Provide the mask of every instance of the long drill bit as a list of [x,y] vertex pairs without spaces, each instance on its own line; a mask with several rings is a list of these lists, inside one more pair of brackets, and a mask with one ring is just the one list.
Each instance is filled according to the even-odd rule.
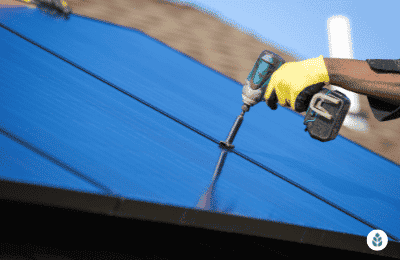
[[233,149],[235,147],[232,144],[237,133],[242,123],[244,116],[245,112],[249,111],[249,107],[245,105],[242,106],[242,111],[235,121],[230,131],[226,140],[224,141],[220,141],[219,145],[222,150],[216,167],[212,178],[211,183],[207,190],[200,199],[196,207],[208,210],[213,209],[212,204],[214,192],[214,187],[219,177],[223,167],[229,150]]

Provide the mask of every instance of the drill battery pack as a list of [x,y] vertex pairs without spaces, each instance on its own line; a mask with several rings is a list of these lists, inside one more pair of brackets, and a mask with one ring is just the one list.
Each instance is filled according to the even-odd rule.
[[336,90],[332,91],[323,87],[321,91],[314,95],[311,101],[304,120],[304,125],[306,125],[305,131],[308,131],[311,137],[322,142],[330,141],[336,138],[350,107],[350,101],[348,97],[342,93]]

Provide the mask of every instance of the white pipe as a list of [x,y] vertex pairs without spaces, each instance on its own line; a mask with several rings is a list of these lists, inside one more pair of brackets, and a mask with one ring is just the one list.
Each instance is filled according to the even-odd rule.
[[[347,17],[340,15],[329,17],[327,24],[329,41],[329,47],[330,57],[334,58],[353,59],[353,55],[351,34],[351,30],[349,20]],[[333,87],[337,89],[344,94],[350,99],[351,103],[350,107],[349,112],[355,114],[360,112],[359,98],[358,94],[344,89],[337,86]]]

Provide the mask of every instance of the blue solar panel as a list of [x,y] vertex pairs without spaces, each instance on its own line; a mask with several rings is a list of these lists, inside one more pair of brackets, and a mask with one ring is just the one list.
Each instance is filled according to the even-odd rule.
[[[24,138],[33,146],[77,169],[122,198],[141,200],[191,208],[195,207],[210,181],[220,151],[217,145],[194,132],[56,58],[3,29],[1,29],[1,47],[8,50],[2,61],[13,73],[7,75],[3,73],[0,79],[4,84],[1,99],[1,126],[20,138]],[[230,154],[227,159],[223,174],[216,185],[213,210],[232,214],[360,235],[364,235],[370,228],[345,214],[335,209],[234,154]],[[57,173],[45,168],[43,170],[48,177],[54,175],[54,179],[63,184],[68,182],[60,178]],[[31,182],[35,172],[27,169],[21,181]],[[9,152],[9,143],[15,144],[8,139],[4,146]],[[30,68],[28,73],[23,67]]]
[[[192,206],[195,198],[188,194],[183,195],[178,187],[186,189],[191,182],[202,187],[207,184],[207,180],[195,174],[187,174],[193,172],[212,175],[215,160],[219,152],[216,148],[213,155],[209,148],[213,143],[112,88],[2,29],[0,47],[7,50],[7,54],[1,58],[4,71],[10,68],[13,73],[8,74],[2,73],[0,77],[3,93],[0,98],[1,106],[1,124],[4,129],[28,141],[33,146],[60,160],[104,186],[119,197],[142,199],[188,206]],[[187,175],[184,179],[174,182],[173,180],[183,174]]]
[[0,179],[24,183],[72,190],[98,194],[106,194],[106,191],[96,187],[88,182],[72,174],[66,169],[50,161],[39,153],[36,153],[25,146],[23,142],[19,143],[11,138],[5,136],[2,128],[1,130],[3,135],[0,135],[0,162],[1,166],[0,175]]
[[[143,199],[192,207],[211,177],[219,152],[217,145],[118,91],[20,39],[2,29],[2,46],[11,49],[0,58],[23,71],[0,78],[7,83],[7,95],[1,97],[3,114],[11,116],[2,120],[12,131],[64,159],[120,196]],[[293,184],[280,180],[282,188],[268,195],[262,187],[278,177],[230,153],[218,184],[222,211],[234,200],[240,213],[295,222],[300,225],[309,225],[367,236],[371,229],[360,223],[342,226],[335,219],[353,223],[351,218],[292,185],[296,183],[364,220],[398,237],[400,233],[397,217],[400,213],[399,184],[400,167],[340,137],[331,142],[321,143],[312,139],[304,131],[303,118],[281,107],[276,111],[270,111],[265,104],[259,104],[247,113],[234,144],[239,151],[290,180]],[[56,20],[43,15],[37,10],[19,9],[2,9],[1,23],[97,75],[194,127],[214,140],[224,140],[235,118],[240,111],[241,99],[240,85],[139,32],[100,23],[73,15],[68,21]],[[302,216],[289,209],[299,204],[312,209],[311,205],[318,205],[314,210],[323,213],[315,215],[316,221],[306,222],[308,211]],[[21,124],[33,128],[37,126],[43,133],[40,140],[17,128]],[[278,197],[279,191],[285,194],[279,203],[275,198],[264,211],[258,206],[266,195]],[[259,185],[259,194],[250,184],[238,188],[231,183],[251,181]],[[299,195],[287,195],[286,192],[300,193],[311,201],[303,203]],[[45,137],[55,142],[47,144],[39,141]],[[11,124],[13,117],[20,124]],[[147,173],[153,175],[150,180],[145,177]],[[225,173],[237,171],[236,176]],[[151,155],[157,155],[157,160],[152,159]]]
[[340,232],[356,234],[362,236],[370,232],[371,228],[359,222],[345,214],[310,195],[303,191],[272,175],[253,164],[241,158],[238,155],[230,153],[227,157],[222,173],[214,188],[214,196],[213,205],[217,210],[241,216],[256,218],[291,224]]

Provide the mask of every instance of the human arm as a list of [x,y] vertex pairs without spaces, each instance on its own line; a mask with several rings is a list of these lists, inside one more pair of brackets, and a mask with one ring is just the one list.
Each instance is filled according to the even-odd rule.
[[351,59],[345,59],[325,58],[321,55],[319,57],[298,62],[292,62],[286,63],[275,72],[272,76],[265,95],[265,99],[268,106],[272,109],[276,109],[277,102],[282,106],[288,106],[298,112],[302,112],[306,110],[313,95],[320,91],[326,82],[360,94],[364,94],[368,97],[368,101],[375,118],[380,121],[385,121],[395,119],[400,117],[400,60],[371,60],[363,61]]
[[351,91],[357,93],[384,99],[391,103],[400,104],[400,73],[378,73],[370,68],[370,66],[366,61],[351,59],[323,58],[328,72],[330,83]]
[[371,109],[375,118],[379,121],[386,121],[395,119],[400,117],[400,60],[378,60],[380,59],[362,61],[351,59],[344,59],[324,58],[325,63],[331,84],[340,86],[346,89],[357,93],[366,95]]

